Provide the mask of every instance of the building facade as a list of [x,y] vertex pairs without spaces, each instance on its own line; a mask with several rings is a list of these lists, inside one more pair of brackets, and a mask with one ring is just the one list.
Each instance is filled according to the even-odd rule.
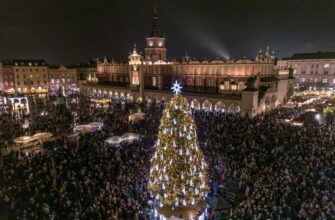
[[296,85],[303,88],[310,90],[317,90],[322,89],[329,90],[333,91],[335,84],[335,52],[319,52],[315,53],[306,53],[294,54],[293,56],[279,60],[278,59],[277,68],[280,70],[284,70],[291,69],[296,80]]
[[4,90],[3,74],[3,66],[1,61],[0,64],[0,92],[3,92]]
[[2,69],[3,87],[3,91],[8,94],[14,94],[15,92],[15,87],[14,74],[13,70],[12,63],[10,60],[3,60],[2,63]]
[[78,91],[77,70],[75,69],[69,69],[62,65],[57,68],[55,67],[50,67],[49,70],[49,76],[50,94],[57,94],[60,92],[65,95],[72,94],[76,93]]
[[87,78],[87,82],[81,85],[81,91],[88,95],[96,97],[106,97],[137,100],[149,103],[158,103],[168,101],[172,95],[170,89],[172,83],[176,80],[182,84],[183,88],[183,94],[189,102],[192,108],[208,110],[216,110],[234,112],[240,112],[253,116],[274,108],[286,102],[289,95],[290,81],[288,73],[279,75],[277,70],[274,68],[275,56],[274,52],[270,53],[269,47],[264,54],[261,50],[254,61],[245,58],[236,61],[230,60],[225,61],[217,59],[210,61],[206,60],[202,61],[196,61],[187,56],[183,58],[180,62],[175,61],[169,62],[166,57],[167,50],[165,46],[165,39],[162,35],[158,23],[157,11],[155,9],[151,30],[149,34],[146,38],[146,45],[144,58],[139,54],[135,46],[129,57],[129,63],[117,63],[113,61],[108,61],[106,58],[102,61],[98,60],[96,74],[90,74]]
[[43,93],[47,93],[49,89],[48,74],[48,66],[44,60],[14,60],[12,68],[13,68],[15,85],[14,87],[17,94],[31,94],[35,93],[39,94]]

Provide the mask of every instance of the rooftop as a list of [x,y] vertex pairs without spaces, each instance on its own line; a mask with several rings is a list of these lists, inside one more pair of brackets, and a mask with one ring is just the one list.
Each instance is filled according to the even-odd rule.
[[296,53],[292,55],[293,56],[287,58],[283,58],[283,60],[295,60],[312,59],[335,59],[335,52],[326,52],[318,51],[320,52],[310,53]]
[[47,66],[46,62],[44,61],[46,60],[40,59],[15,59],[17,60],[13,60],[12,64],[16,66]]

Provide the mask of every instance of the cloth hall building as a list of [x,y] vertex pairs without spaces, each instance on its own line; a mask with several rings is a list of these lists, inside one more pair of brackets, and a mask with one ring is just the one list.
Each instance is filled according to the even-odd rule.
[[137,50],[135,45],[127,63],[119,63],[105,59],[97,61],[97,73],[89,75],[84,83],[80,83],[80,89],[81,93],[94,97],[107,98],[118,98],[136,101],[142,101],[151,104],[166,102],[172,97],[171,86],[175,80],[179,81],[183,87],[182,92],[183,96],[188,100],[192,108],[198,109],[222,111],[247,113],[251,117],[277,107],[285,103],[291,94],[291,79],[288,71],[283,70],[279,71],[275,69],[275,54],[267,49],[264,54],[260,51],[255,60],[250,60],[245,58],[236,61],[230,60],[225,61],[218,59],[210,61],[207,60],[199,61],[194,60],[187,56],[183,57],[182,61],[171,61],[167,60],[167,49],[165,46],[165,38],[161,33],[156,10],[155,9],[151,29],[146,38],[146,45],[144,57]]

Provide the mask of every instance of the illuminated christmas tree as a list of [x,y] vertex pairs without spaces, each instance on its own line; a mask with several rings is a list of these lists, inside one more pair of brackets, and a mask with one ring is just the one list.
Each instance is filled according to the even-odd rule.
[[164,110],[159,129],[158,138],[156,145],[156,150],[151,161],[149,188],[158,203],[158,211],[161,213],[159,209],[168,208],[170,210],[181,210],[180,208],[187,208],[190,213],[190,208],[195,212],[199,211],[198,207],[200,203],[204,204],[204,199],[205,193],[209,190],[206,183],[207,167],[205,162],[203,153],[199,147],[196,132],[196,127],[193,121],[190,108],[186,99],[179,95],[181,86],[176,82],[172,88],[175,94]]

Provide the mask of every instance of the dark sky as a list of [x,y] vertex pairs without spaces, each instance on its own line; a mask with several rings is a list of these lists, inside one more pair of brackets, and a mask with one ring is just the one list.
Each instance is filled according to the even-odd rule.
[[[167,53],[169,58],[180,58],[188,50],[190,55],[201,59],[205,57],[212,58],[218,56],[237,59],[245,55],[250,58],[254,58],[260,48],[264,48],[268,45],[275,50],[279,57],[290,56],[293,52],[326,51],[335,51],[335,0],[164,0],[158,0],[158,10],[161,27],[166,37]],[[44,58],[50,63],[74,63],[86,61],[90,58],[107,56],[119,60],[125,60],[135,41],[143,52],[145,36],[151,25],[154,4],[154,0],[0,0],[0,58]]]

